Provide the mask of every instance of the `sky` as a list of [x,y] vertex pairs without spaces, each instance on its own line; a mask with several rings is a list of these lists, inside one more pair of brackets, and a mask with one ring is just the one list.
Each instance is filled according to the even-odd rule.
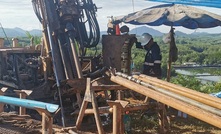
[[[0,23],[2,24],[3,28],[13,28],[17,27],[21,28],[25,30],[40,29],[42,28],[41,25],[36,16],[33,9],[31,0],[0,0]],[[101,31],[106,31],[107,27],[108,20],[110,16],[117,16],[126,15],[135,11],[137,11],[153,6],[158,5],[164,3],[155,2],[151,2],[143,0],[93,0],[93,1],[99,9],[98,10],[97,14],[97,18]],[[218,27],[206,29],[202,29],[190,30],[185,28],[179,27],[175,27],[175,30],[178,30],[187,33],[200,32],[217,33],[221,33],[221,27]],[[202,7],[198,6],[197,8],[203,9],[219,15],[221,15],[221,9],[215,8],[206,7]],[[164,33],[165,33],[169,32],[170,28],[171,27],[165,26],[148,26]],[[130,25],[126,24],[131,29],[138,27],[139,26]],[[125,24],[121,24],[121,25],[125,25]]]

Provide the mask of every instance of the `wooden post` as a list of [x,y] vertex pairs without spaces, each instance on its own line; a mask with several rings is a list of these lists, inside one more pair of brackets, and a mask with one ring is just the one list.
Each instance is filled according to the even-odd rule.
[[18,38],[12,38],[13,47],[18,47]]
[[108,105],[111,105],[109,106],[113,107],[113,134],[124,134],[124,125],[123,127],[124,123],[123,125],[122,114],[123,108],[125,108],[129,102],[125,101],[117,100],[115,101],[107,101]]
[[47,126],[46,119],[46,115],[43,111],[42,116],[42,134],[47,134]]
[[42,117],[42,134],[52,134],[53,133],[52,129],[53,119],[50,115],[48,115],[44,112],[41,113]]
[[[26,99],[26,97],[30,95],[32,92],[33,91],[27,90],[14,90],[19,96],[20,99]],[[19,107],[19,115],[25,115],[26,113],[26,108],[24,107]]]
[[177,49],[175,45],[174,33],[174,29],[172,25],[171,27],[170,34],[170,39],[171,39],[169,47],[169,56],[167,68],[167,80],[169,83],[171,75],[171,71],[172,57],[172,51],[174,53],[175,50],[176,52],[175,47]]
[[121,90],[117,90],[117,98],[118,100],[122,100],[124,98],[123,95],[122,91]]
[[[119,133],[118,126],[118,114],[117,109],[118,111],[117,105],[115,105],[111,106],[113,107],[113,134],[118,134]],[[120,115],[119,114],[119,116],[120,116]]]
[[[4,87],[2,87],[0,91],[0,96],[3,96],[5,92],[8,88]],[[0,113],[4,111],[4,104],[2,103],[0,103]]]
[[170,122],[167,115],[166,105],[162,103],[159,103],[158,101],[158,107],[159,109],[158,114],[159,120],[160,130],[162,134],[168,133],[170,130]]
[[93,103],[92,104],[93,109],[95,118],[96,124],[98,131],[99,134],[103,134],[105,133],[102,126],[101,121],[99,114],[97,102],[97,100],[96,100],[94,91],[91,87],[91,79],[89,78],[87,78],[86,89],[83,102],[81,106],[80,110],[76,123],[76,128],[79,129],[80,129],[80,126],[82,122],[83,118],[85,114],[85,111],[89,102]]
[[[171,52],[171,43],[170,41],[169,50],[169,54],[167,66],[167,81],[169,82],[170,81],[171,71],[172,58],[171,55],[172,57]],[[170,38],[173,38],[171,36],[173,36],[172,32],[170,31]],[[171,29],[172,31],[172,26]]]
[[4,38],[1,38],[0,36],[0,48],[4,48]]

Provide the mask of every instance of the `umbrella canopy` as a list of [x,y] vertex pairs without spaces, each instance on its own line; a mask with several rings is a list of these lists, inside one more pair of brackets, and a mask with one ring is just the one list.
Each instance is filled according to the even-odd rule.
[[221,26],[221,16],[204,10],[189,6],[184,5],[168,4],[164,4],[162,5],[156,6],[144,9],[140,11],[129,14],[125,16],[122,16],[116,17],[115,22],[118,23],[122,22],[137,25],[141,25],[146,24],[152,26],[158,26],[162,25],[173,26],[182,26],[189,29],[206,28],[210,28],[218,26]]

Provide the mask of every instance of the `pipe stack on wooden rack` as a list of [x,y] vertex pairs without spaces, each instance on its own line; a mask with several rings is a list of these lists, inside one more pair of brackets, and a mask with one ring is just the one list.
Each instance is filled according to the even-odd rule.
[[218,98],[202,93],[186,88],[155,78],[147,76],[142,74],[138,76],[137,75],[133,76],[129,76],[125,74],[117,72],[116,75],[112,75],[111,77],[111,81],[112,81],[127,88],[146,96],[165,104],[176,109],[188,114],[198,119],[208,123],[219,128],[221,128],[221,100]]

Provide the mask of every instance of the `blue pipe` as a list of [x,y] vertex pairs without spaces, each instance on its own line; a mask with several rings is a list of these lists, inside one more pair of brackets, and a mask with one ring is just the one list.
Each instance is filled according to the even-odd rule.
[[38,108],[46,110],[51,113],[53,113],[57,111],[59,107],[59,105],[53,104],[37,101],[25,99],[21,99],[13,97],[1,96],[0,97],[0,103],[10,104],[12,105],[19,106],[31,109],[35,109],[35,111],[37,107]]

